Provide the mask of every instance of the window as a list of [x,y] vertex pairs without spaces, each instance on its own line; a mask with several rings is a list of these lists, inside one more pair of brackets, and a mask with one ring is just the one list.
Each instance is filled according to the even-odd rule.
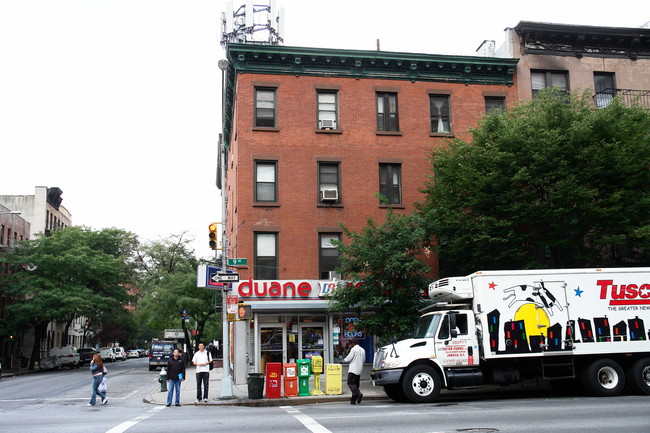
[[596,106],[599,108],[604,108],[608,106],[615,96],[616,90],[614,80],[614,74],[610,73],[602,73],[594,72],[594,84],[595,94],[594,98]]
[[494,110],[505,110],[506,104],[505,97],[489,96],[485,96],[485,109],[486,113],[490,113]]
[[377,92],[377,131],[399,131],[397,104],[397,93],[391,93]]
[[255,161],[255,202],[277,202],[277,162],[273,161]]
[[451,129],[449,95],[430,95],[431,130],[432,133],[450,133]]
[[334,271],[339,265],[339,250],[333,245],[331,241],[340,241],[341,236],[337,233],[321,233],[319,236],[319,270],[320,279],[330,279],[330,272]]
[[338,95],[336,91],[325,91],[319,90],[317,93],[317,118],[318,122],[317,129],[335,130],[338,129],[338,117],[337,113],[338,107]]
[[383,163],[379,165],[379,175],[380,193],[388,199],[388,204],[402,204],[401,193],[401,164],[393,164]]
[[533,98],[538,94],[540,90],[547,88],[557,88],[563,92],[567,92],[569,90],[568,85],[568,76],[567,72],[536,71],[531,71],[532,90]]
[[338,202],[340,197],[339,182],[339,163],[326,163],[322,162],[318,164],[319,197],[320,202]]
[[255,88],[255,112],[254,127],[267,127],[276,128],[276,89],[268,88]]
[[255,259],[254,267],[255,265],[254,278],[258,280],[278,279],[277,239],[278,237],[277,233],[259,233],[255,233],[255,253],[254,251]]

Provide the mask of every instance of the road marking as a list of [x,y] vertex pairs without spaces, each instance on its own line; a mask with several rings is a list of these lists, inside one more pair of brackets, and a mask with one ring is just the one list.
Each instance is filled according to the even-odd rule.
[[281,406],[280,408],[284,410],[295,418],[303,424],[307,428],[314,433],[330,433],[332,432],[320,424],[312,418],[302,413],[298,410],[290,406]]
[[107,431],[106,433],[123,433],[131,427],[140,422],[149,418],[161,410],[165,409],[165,406],[156,406],[143,414],[121,424]]

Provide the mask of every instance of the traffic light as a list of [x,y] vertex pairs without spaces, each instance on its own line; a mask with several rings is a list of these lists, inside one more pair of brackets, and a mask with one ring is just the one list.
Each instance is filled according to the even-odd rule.
[[211,223],[209,226],[209,245],[212,250],[217,250],[218,248],[218,244],[217,239],[218,241],[217,228],[218,227],[217,223]]

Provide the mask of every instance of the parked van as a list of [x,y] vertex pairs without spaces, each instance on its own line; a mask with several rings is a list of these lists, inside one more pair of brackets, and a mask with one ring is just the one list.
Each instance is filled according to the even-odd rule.
[[116,355],[114,349],[111,347],[103,347],[99,349],[99,351],[102,361],[114,362],[116,359]]
[[113,347],[115,354],[117,360],[125,361],[127,359],[127,355],[126,352],[123,347]]
[[153,371],[158,367],[166,367],[169,359],[172,355],[173,351],[176,347],[176,342],[168,341],[154,341],[149,351],[149,371]]
[[49,357],[55,357],[62,367],[79,368],[80,364],[80,357],[78,352],[76,348],[72,346],[62,346],[58,347],[54,347],[49,350]]

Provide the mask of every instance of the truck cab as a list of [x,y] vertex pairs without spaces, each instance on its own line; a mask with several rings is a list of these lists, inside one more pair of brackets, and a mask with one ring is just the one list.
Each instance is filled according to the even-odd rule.
[[407,400],[415,402],[429,402],[436,398],[443,387],[451,389],[481,386],[483,382],[479,368],[479,346],[477,338],[477,331],[473,312],[468,309],[452,309],[454,310],[429,312],[421,316],[412,337],[381,348],[376,353],[370,375],[374,385],[383,386],[388,396],[396,400]]

